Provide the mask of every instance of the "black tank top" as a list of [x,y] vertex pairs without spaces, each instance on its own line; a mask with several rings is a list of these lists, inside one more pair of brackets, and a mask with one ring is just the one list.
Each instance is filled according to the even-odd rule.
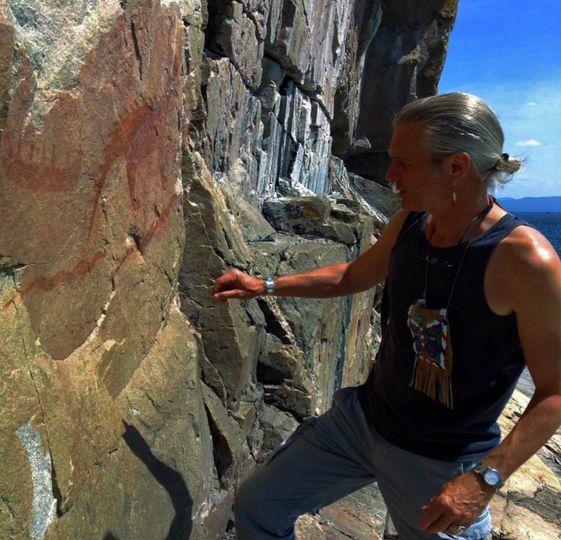
[[[407,325],[408,308],[422,297],[427,265],[426,258],[429,246],[425,236],[426,213],[409,213],[392,252],[390,267],[382,298],[382,340],[376,361],[366,382],[360,389],[359,395],[366,415],[376,430],[390,442],[408,451],[441,460],[478,459],[494,448],[501,439],[497,419],[513,391],[525,364],[517,329],[515,315],[501,316],[494,314],[486,303],[484,292],[484,278],[486,266],[495,247],[515,228],[526,223],[509,214],[502,217],[494,226],[471,242],[460,270],[448,312],[453,354],[452,387],[454,398],[453,408],[449,408],[409,386],[413,370],[414,356],[412,335]],[[428,267],[427,308],[439,308],[446,306],[456,272],[466,243],[448,248],[431,247]]]

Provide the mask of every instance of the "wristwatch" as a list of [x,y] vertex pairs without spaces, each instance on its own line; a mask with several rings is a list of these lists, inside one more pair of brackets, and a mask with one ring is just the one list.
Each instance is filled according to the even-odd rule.
[[499,471],[482,463],[478,463],[472,470],[481,477],[485,484],[489,486],[493,487],[498,490],[503,486],[504,482],[501,476]]
[[274,294],[275,286],[275,282],[273,277],[269,275],[264,276],[265,291],[266,295],[272,295]]

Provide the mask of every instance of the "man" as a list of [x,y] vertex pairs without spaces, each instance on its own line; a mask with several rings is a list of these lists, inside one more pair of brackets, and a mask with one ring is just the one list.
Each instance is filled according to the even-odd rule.
[[[364,386],[337,392],[334,407],[316,421],[300,427],[272,459],[240,488],[236,505],[237,530],[241,540],[295,539],[293,524],[299,514],[318,509],[376,479],[401,540],[437,538],[484,539],[492,532],[487,503],[507,478],[548,440],[561,423],[561,263],[553,248],[540,233],[504,211],[488,194],[489,189],[519,168],[520,162],[503,153],[503,132],[494,114],[478,97],[455,93],[421,99],[406,106],[397,116],[389,152],[391,163],[387,176],[393,184],[402,204],[377,242],[355,261],[264,281],[234,270],[216,280],[212,293],[217,300],[248,299],[272,289],[275,295],[325,298],[358,293],[386,280],[382,305],[383,333],[378,359]],[[537,388],[531,401],[511,433],[501,442],[496,421],[526,364]]]

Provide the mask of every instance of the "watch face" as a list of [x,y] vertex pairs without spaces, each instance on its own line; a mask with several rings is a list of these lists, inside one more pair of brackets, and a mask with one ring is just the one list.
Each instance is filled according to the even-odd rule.
[[498,472],[492,469],[488,469],[484,474],[484,479],[487,484],[491,486],[497,486],[500,482],[501,481],[500,476]]

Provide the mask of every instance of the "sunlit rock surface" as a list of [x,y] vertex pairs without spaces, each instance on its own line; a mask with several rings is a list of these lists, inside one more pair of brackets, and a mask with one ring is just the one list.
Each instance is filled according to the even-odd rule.
[[[272,297],[225,304],[213,302],[209,293],[214,279],[232,266],[259,274],[281,274],[352,260],[373,243],[397,205],[388,190],[347,170],[381,181],[391,114],[412,97],[435,92],[456,7],[456,2],[259,0],[108,0],[104,1],[4,0],[0,5],[0,396],[3,406],[0,418],[0,539],[216,539],[232,537],[231,509],[236,487],[305,416],[325,411],[337,387],[362,383],[371,365],[379,338],[378,291],[324,301]],[[300,530],[310,538],[382,538],[389,530],[385,510],[374,486],[301,521]],[[497,532],[534,538],[511,524],[555,532],[556,479],[541,465],[538,473],[522,475],[527,484],[509,487],[511,495],[497,499]],[[552,468],[560,449],[555,439],[542,459]]]

